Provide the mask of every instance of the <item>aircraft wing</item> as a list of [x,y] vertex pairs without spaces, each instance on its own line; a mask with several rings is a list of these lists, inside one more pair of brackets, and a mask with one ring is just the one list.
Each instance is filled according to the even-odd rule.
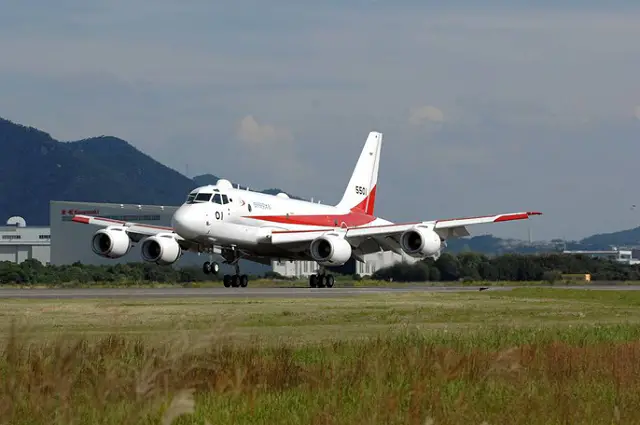
[[[143,223],[136,223],[95,216],[79,215],[74,215],[71,221],[78,223],[94,225],[99,227],[118,226],[122,226],[127,228],[127,232],[131,234],[136,234],[142,236],[152,236],[161,233],[174,232],[172,227],[152,225]],[[177,239],[181,237],[176,234]]]
[[133,242],[138,242],[144,238],[156,235],[162,233],[173,233],[173,236],[183,249],[188,250],[194,246],[193,242],[186,240],[176,233],[172,227],[130,222],[101,217],[84,215],[74,215],[71,220],[77,223],[93,225],[99,227],[120,226],[125,227],[128,235]]
[[[200,244],[185,239],[176,233],[172,227],[130,222],[101,217],[84,215],[76,215],[72,217],[72,221],[77,223],[93,225],[99,227],[121,226],[126,228],[126,231],[130,239],[134,242],[138,242],[147,237],[150,237],[162,233],[171,233],[174,238],[185,251],[199,252]],[[271,258],[255,256],[250,252],[243,250],[244,254],[243,258],[247,260],[266,265],[271,265]],[[214,248],[221,246],[215,245],[210,245]]]
[[342,229],[322,229],[310,231],[306,230],[298,231],[272,231],[270,237],[272,244],[285,246],[290,245],[292,248],[297,245],[301,247],[316,238],[328,232],[333,232],[343,235],[348,242],[355,248],[354,252],[361,255],[388,250],[401,254],[400,241],[400,235],[406,231],[417,225],[430,227],[445,240],[450,238],[467,236],[471,235],[466,228],[470,225],[484,224],[528,219],[531,215],[541,215],[541,212],[519,212],[493,215],[434,220],[430,221],[357,227]]

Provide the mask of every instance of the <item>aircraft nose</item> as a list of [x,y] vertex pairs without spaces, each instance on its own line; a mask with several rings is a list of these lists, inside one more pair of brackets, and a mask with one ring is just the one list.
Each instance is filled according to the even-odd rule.
[[197,215],[191,208],[180,207],[174,214],[172,218],[172,226],[179,235],[185,238],[195,238],[198,234],[198,229],[199,223]]

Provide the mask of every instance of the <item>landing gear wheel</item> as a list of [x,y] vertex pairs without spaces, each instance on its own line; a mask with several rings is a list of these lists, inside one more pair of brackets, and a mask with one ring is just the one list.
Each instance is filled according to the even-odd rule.
[[223,278],[223,283],[226,288],[232,287],[231,286],[231,276],[229,275],[224,275]]
[[202,269],[205,274],[217,274],[219,271],[219,266],[216,262],[212,262],[206,261],[203,265]]
[[326,287],[331,288],[334,286],[334,277],[331,275],[326,275],[325,282]]
[[231,277],[231,286],[234,287],[239,287],[239,277],[238,275],[234,275],[232,276]]
[[246,275],[242,275],[239,277],[239,281],[240,287],[247,287],[248,283],[248,276]]
[[317,275],[313,274],[309,276],[309,285],[311,288],[315,288],[317,285]]
[[321,288],[325,287],[326,283],[326,276],[324,275],[318,275],[317,280],[317,287]]

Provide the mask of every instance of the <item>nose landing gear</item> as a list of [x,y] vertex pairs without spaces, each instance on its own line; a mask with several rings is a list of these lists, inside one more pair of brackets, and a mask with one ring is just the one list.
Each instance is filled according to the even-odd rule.
[[203,272],[206,274],[212,274],[217,275],[219,271],[219,267],[218,263],[214,262],[210,262],[208,261],[203,264]]
[[[249,277],[245,274],[240,274],[239,261],[241,257],[237,249],[233,249],[224,249],[221,255],[224,259],[224,264],[232,264],[235,268],[235,275],[231,275],[225,274],[223,277],[223,283],[225,287],[248,287]],[[208,261],[203,264],[202,270],[206,274],[212,274],[217,275],[220,269],[220,267],[218,263],[212,261]]]

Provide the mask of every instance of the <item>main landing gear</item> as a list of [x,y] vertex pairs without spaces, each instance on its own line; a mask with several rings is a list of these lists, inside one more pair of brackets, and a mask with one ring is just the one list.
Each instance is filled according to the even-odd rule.
[[225,287],[248,287],[248,275],[242,274],[241,276],[239,266],[237,263],[235,264],[236,274],[234,275],[223,275],[223,283]]
[[330,288],[334,286],[334,279],[333,275],[324,273],[326,272],[321,268],[317,274],[309,275],[309,286],[313,288],[317,287],[321,288],[325,287]]
[[[244,274],[240,274],[240,268],[238,263],[240,258],[238,251],[234,249],[223,250],[222,255],[225,260],[224,263],[229,264],[233,264],[235,267],[235,275],[223,275],[223,283],[225,287],[248,287],[248,276]],[[212,261],[208,261],[203,264],[203,272],[206,274],[213,274],[217,275],[220,269],[220,267],[218,263]]]
[[239,252],[235,247],[230,249],[223,249],[221,254],[225,260],[225,263],[234,265],[235,269],[235,275],[223,275],[223,283],[225,287],[247,287],[249,280],[247,274],[241,274],[240,271],[239,261],[241,257]]

